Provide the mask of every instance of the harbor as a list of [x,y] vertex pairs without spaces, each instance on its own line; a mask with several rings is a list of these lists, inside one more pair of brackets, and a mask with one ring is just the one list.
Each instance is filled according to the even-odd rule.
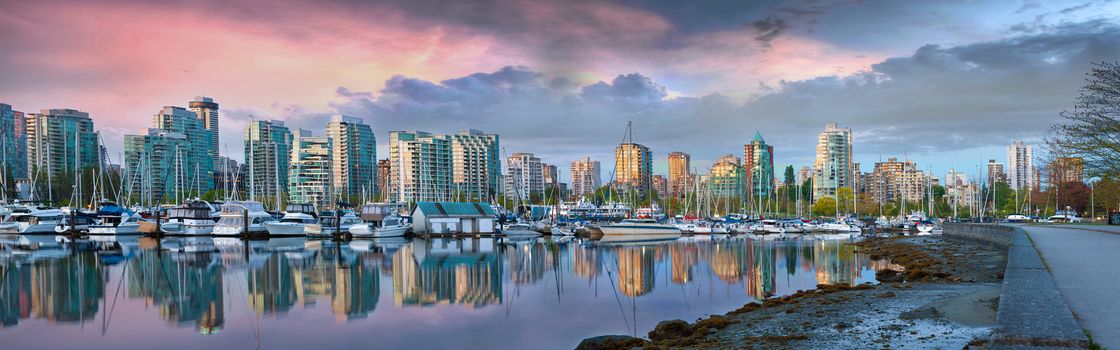
[[[886,261],[873,261],[843,240],[792,239],[770,240],[741,235],[698,235],[657,242],[612,244],[574,237],[502,238],[391,238],[342,241],[289,238],[246,241],[231,237],[191,237],[95,236],[73,240],[65,236],[4,236],[0,257],[0,277],[3,281],[1,315],[5,345],[17,347],[50,347],[89,342],[117,348],[278,347],[346,347],[355,338],[369,338],[386,347],[453,348],[459,346],[500,349],[573,348],[581,339],[606,332],[641,336],[664,319],[696,319],[738,308],[747,300],[764,301],[825,284],[857,285],[875,282],[875,272],[892,266]],[[466,337],[484,331],[487,337]]]

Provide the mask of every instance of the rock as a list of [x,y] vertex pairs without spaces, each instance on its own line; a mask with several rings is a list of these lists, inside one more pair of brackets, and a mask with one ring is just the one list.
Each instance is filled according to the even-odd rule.
[[897,270],[887,269],[877,271],[876,276],[876,280],[882,283],[886,283],[901,282],[905,280],[905,276]]
[[627,349],[638,347],[643,347],[649,345],[649,341],[639,338],[623,335],[605,335],[584,339],[576,348],[576,350],[604,350]]
[[925,319],[930,319],[939,317],[939,312],[932,306],[925,306],[900,314],[899,318],[904,320]]
[[675,320],[663,321],[657,324],[653,330],[648,333],[649,339],[656,342],[661,340],[679,338],[690,336],[694,330],[692,326],[688,322],[677,319]]

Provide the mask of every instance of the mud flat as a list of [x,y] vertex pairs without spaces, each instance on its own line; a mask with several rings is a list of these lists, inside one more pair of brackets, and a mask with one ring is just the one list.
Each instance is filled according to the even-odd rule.
[[818,285],[816,289],[745,305],[737,310],[689,323],[681,320],[664,321],[648,334],[648,339],[619,336],[588,338],[577,349],[639,348],[654,349],[692,348],[775,349],[799,348],[834,349],[983,348],[993,333],[1007,251],[991,245],[937,236],[918,237],[874,238],[856,244],[860,252],[878,259],[888,259],[898,270],[883,270],[876,274],[879,285]]

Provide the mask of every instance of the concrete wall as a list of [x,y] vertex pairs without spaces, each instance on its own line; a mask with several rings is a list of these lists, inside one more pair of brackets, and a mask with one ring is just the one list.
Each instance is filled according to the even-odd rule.
[[1004,276],[997,314],[997,328],[993,335],[991,344],[993,349],[1074,348],[1088,348],[1089,342],[1057,288],[1050,274],[1030,239],[1022,229],[1016,226],[988,224],[946,224],[943,231],[946,236],[991,243],[1008,248],[1008,261]]

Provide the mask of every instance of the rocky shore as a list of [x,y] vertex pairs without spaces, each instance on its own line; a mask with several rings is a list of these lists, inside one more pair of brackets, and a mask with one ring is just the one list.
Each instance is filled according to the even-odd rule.
[[910,237],[873,238],[855,244],[861,252],[877,260],[885,258],[900,269],[884,269],[875,275],[880,284],[848,285],[818,285],[816,289],[746,305],[723,315],[716,315],[690,323],[682,320],[662,321],[644,338],[621,336],[605,336],[586,339],[576,349],[640,349],[776,349],[797,348],[844,349],[867,348],[983,348],[993,329],[1006,256],[1004,249],[980,243],[937,236]]

